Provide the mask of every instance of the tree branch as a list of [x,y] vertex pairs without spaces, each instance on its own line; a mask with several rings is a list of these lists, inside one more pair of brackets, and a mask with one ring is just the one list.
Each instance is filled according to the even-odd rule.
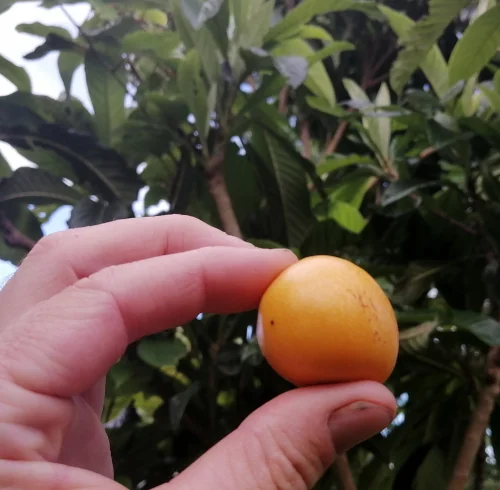
[[213,153],[209,158],[205,166],[209,191],[216,205],[219,217],[223,228],[226,233],[243,239],[243,237],[233,206],[224,177],[223,166],[225,160],[227,148],[227,142],[225,138],[216,144]]
[[14,248],[19,248],[29,252],[34,248],[36,242],[25,235],[17,229],[14,225],[6,216],[1,210],[0,212],[0,231],[2,234],[7,245]]
[[343,490],[357,490],[356,487],[350,466],[350,464],[346,454],[342,454],[337,457],[336,464],[337,474]]
[[310,133],[310,128],[308,120],[303,120],[300,125],[300,137],[303,147],[303,156],[308,159],[312,159],[312,145]]
[[487,359],[486,376],[486,384],[481,392],[480,392],[472,418],[468,427],[458,456],[454,468],[447,490],[464,490],[468,484],[478,452],[484,443],[485,432],[489,424],[490,418],[495,406],[496,400],[500,394],[500,347],[493,347],[489,352]]

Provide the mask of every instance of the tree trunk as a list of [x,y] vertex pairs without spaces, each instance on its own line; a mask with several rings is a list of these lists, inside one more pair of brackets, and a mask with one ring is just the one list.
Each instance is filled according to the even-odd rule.
[[205,167],[207,175],[208,189],[216,205],[219,217],[222,227],[226,233],[235,236],[239,238],[243,238],[243,236],[238,222],[224,177],[223,166],[226,154],[227,143],[225,141],[216,143],[213,154],[208,161]]
[[489,424],[490,418],[495,406],[496,400],[500,393],[500,347],[494,347],[489,351],[487,362],[486,384],[479,395],[474,413],[465,435],[447,490],[464,490],[468,484],[479,450],[484,445],[485,432]]
[[36,242],[25,235],[18,230],[14,225],[6,216],[3,212],[0,211],[0,231],[7,245],[14,248],[19,248],[24,250],[28,252],[35,246]]

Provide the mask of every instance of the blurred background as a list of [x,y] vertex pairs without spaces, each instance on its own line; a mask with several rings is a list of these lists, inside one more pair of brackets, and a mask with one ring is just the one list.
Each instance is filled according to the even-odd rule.
[[[327,490],[417,490],[500,489],[500,322],[500,3],[494,0],[157,0],[28,1],[0,0],[0,288],[39,240],[49,233],[128,218],[166,214],[189,214],[264,248],[288,247],[301,257],[319,254],[339,255],[358,264],[375,277],[395,307],[400,329],[400,357],[388,385],[398,399],[399,415],[387,430],[349,452],[346,467],[329,469],[317,488]],[[255,340],[256,311],[233,316],[200,315],[188,324],[134,343],[109,373],[103,420],[110,436],[117,480],[130,489],[149,489],[172,478],[242,422],[255,409],[290,388],[264,361]]]

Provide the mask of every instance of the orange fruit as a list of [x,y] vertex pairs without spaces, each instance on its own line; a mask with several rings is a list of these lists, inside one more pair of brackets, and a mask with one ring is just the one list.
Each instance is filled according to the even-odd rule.
[[297,386],[364,380],[371,380],[383,383],[389,378],[395,366],[398,354],[399,342],[398,326],[391,303],[379,285],[366,271],[349,261],[331,256],[312,256],[299,261],[282,272],[267,289],[260,301],[257,328],[257,337],[262,353],[272,368],[281,376]]

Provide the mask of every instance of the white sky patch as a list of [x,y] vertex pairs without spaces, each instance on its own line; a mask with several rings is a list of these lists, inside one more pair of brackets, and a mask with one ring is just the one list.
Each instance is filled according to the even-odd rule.
[[[0,15],[0,54],[14,63],[25,68],[31,79],[33,93],[58,98],[64,90],[63,85],[58,73],[57,63],[58,53],[52,53],[39,60],[26,60],[22,57],[32,51],[39,45],[43,43],[43,38],[17,32],[15,27],[22,23],[40,22],[49,25],[62,27],[68,30],[73,36],[77,35],[78,30],[59,7],[45,9],[39,6],[39,2],[28,2],[15,5],[6,12]],[[88,109],[93,110],[86,86],[83,67],[80,67],[75,74],[72,86],[72,95],[79,98]],[[72,209],[66,206],[54,213],[49,222],[43,226],[43,231],[47,234],[67,228],[66,222]],[[30,163],[20,155],[9,145],[0,142],[0,150],[13,169]],[[78,24],[82,23],[87,17],[90,10],[88,3],[77,4],[66,6],[65,9]],[[0,74],[0,96],[7,95],[16,91],[16,87]],[[15,270],[12,264],[0,261],[0,284],[6,280]]]

